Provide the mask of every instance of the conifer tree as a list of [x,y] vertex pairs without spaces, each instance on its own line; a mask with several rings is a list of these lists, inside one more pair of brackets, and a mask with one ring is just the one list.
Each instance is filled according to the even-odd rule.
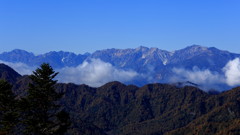
[[39,67],[41,68],[36,69],[30,77],[32,79],[32,83],[29,84],[28,94],[25,99],[24,97],[22,100],[22,105],[24,112],[24,114],[25,134],[42,135],[64,134],[70,124],[70,121],[68,113],[64,112],[58,102],[63,94],[56,92],[54,86],[57,82],[58,81],[54,79],[58,73],[55,72],[49,64],[44,63]]
[[12,85],[10,85],[7,81],[1,80],[0,81],[0,134],[2,135],[13,134],[10,132],[12,132],[14,127],[18,121],[17,104],[17,100],[16,100],[14,95],[11,89],[12,89]]

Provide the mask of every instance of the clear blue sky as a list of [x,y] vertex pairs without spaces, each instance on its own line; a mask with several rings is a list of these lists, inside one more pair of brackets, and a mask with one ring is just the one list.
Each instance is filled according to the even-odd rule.
[[77,53],[92,52],[96,50],[110,48],[135,48],[139,46],[156,47],[170,51],[182,48],[194,44],[196,44],[210,47],[211,46],[230,51],[240,53],[240,0],[0,0],[0,52],[7,51],[18,48],[33,52],[37,54],[55,50],[56,51],[63,50]]

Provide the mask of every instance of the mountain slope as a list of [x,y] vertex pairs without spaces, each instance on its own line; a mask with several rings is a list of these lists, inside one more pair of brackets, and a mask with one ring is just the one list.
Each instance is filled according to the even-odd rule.
[[210,135],[213,134],[219,135],[226,134],[236,134],[236,135],[240,133],[240,127],[239,129],[240,121],[240,87],[231,90],[212,97],[210,98],[206,101],[209,108],[213,108],[208,113],[202,116],[191,122],[186,126],[179,129],[174,130],[168,134],[180,135],[181,134],[204,134],[206,133]]
[[189,69],[191,69],[195,66],[196,66],[201,69],[209,69],[212,71],[222,72],[222,68],[225,66],[228,61],[238,57],[240,57],[240,55],[238,54],[231,53],[226,51],[222,51],[213,47],[211,47],[209,48],[196,45],[193,45],[180,50],[175,51],[174,55],[170,58],[169,63],[172,67],[181,67]]
[[90,57],[91,58],[97,58],[110,63],[117,67],[125,69],[133,69],[138,72],[147,72],[148,68],[146,67],[151,65],[153,67],[161,66],[162,67],[170,57],[171,53],[167,51],[161,50],[157,48],[149,48],[141,46],[141,47],[134,49],[122,49],[124,50],[118,49],[110,49],[98,51],[94,52]]
[[1,64],[0,62],[0,79],[6,80],[7,81],[11,83],[11,84],[15,84],[18,78],[22,76],[21,75],[8,66],[4,64]]
[[[167,133],[171,134],[180,133],[184,133],[189,130],[189,134],[196,133],[192,130],[195,125],[191,126],[195,121],[199,123],[197,126],[201,127],[205,124],[205,129],[198,129],[204,134],[208,133],[215,134],[215,130],[211,128],[211,121],[216,121],[220,124],[215,123],[215,126],[227,125],[223,131],[226,131],[238,128],[239,125],[238,120],[240,112],[239,107],[240,88],[239,88],[216,95],[210,95],[194,87],[188,86],[180,88],[173,85],[163,84],[149,84],[142,87],[138,87],[131,85],[125,85],[118,82],[112,82],[97,88],[92,88],[85,85],[61,84],[57,85],[57,89],[66,93],[62,101],[62,103],[73,115],[91,123],[102,129],[107,133],[113,135],[131,134],[132,135],[159,134],[159,135]],[[223,130],[216,128],[217,131],[222,132]],[[232,124],[233,121],[237,126]]]
[[[138,87],[133,85],[126,85],[119,82],[111,82],[97,88],[90,87],[86,85],[67,84],[61,83],[56,85],[55,87],[57,91],[64,93],[63,97],[60,102],[64,106],[63,109],[67,110],[70,114],[73,125],[69,131],[69,134],[99,134],[120,135],[124,134],[135,135],[152,135],[175,134],[239,134],[240,120],[240,87],[218,94],[212,95],[192,86],[188,86],[180,87],[175,85],[154,83],[156,84],[148,84],[142,87]],[[17,81],[14,81],[14,92],[19,97],[23,96],[27,93],[24,91],[28,88],[29,76],[15,76]],[[0,71],[3,72],[9,71],[8,74],[14,75],[15,71],[8,67],[2,64],[0,67]]]

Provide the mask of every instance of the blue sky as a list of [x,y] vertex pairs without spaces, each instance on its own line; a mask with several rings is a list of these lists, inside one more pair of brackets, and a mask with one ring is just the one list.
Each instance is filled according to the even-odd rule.
[[156,47],[170,51],[183,48],[190,45],[195,44],[206,46],[213,46],[224,50],[228,50],[232,52],[240,53],[240,0],[0,0],[0,52],[12,50],[17,48],[33,52],[36,54],[44,53],[50,51],[56,51],[63,50],[78,53],[93,52],[97,50],[109,48],[135,48],[139,46]]

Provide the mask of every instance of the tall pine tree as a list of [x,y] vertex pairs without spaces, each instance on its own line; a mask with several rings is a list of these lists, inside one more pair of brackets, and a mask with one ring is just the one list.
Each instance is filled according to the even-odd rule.
[[22,105],[24,112],[24,118],[25,132],[26,134],[41,135],[65,134],[63,133],[67,131],[68,126],[70,125],[70,121],[68,113],[64,112],[58,102],[62,96],[62,94],[55,91],[54,85],[58,82],[57,81],[53,79],[59,74],[55,72],[49,64],[44,63],[39,67],[41,68],[36,69],[30,77],[32,79],[32,83],[29,84],[28,94],[25,99],[24,97],[22,100]]
[[13,93],[11,89],[12,89],[12,85],[11,85],[7,82],[3,80],[0,80],[0,135],[6,135],[11,134],[13,133],[13,129],[17,123],[18,121],[17,103],[17,99],[16,101],[15,96]]

